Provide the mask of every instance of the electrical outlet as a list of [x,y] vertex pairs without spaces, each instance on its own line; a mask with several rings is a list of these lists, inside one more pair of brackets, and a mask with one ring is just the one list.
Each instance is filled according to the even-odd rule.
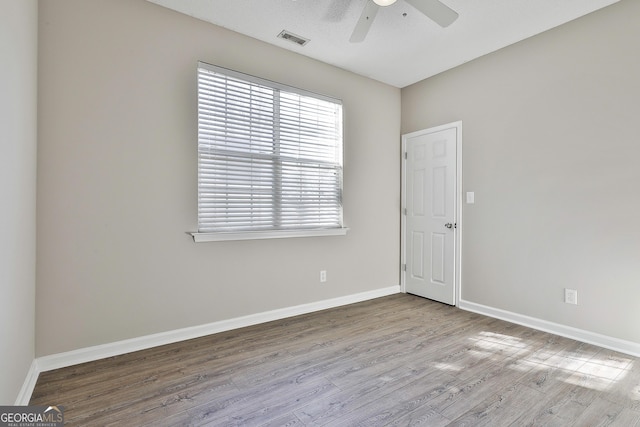
[[466,192],[466,203],[469,204],[474,204],[475,202],[475,193],[473,192]]
[[327,274],[326,270],[321,270],[320,273],[320,282],[323,283],[327,281]]
[[565,288],[565,293],[564,302],[570,304],[577,305],[578,303],[578,294],[577,290]]

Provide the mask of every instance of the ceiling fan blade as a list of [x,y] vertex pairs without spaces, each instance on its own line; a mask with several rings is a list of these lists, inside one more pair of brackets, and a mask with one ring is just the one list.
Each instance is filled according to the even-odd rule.
[[350,38],[350,42],[356,43],[361,42],[365,39],[367,35],[375,17],[380,7],[371,0],[367,0],[367,2]]
[[458,17],[458,13],[438,0],[406,0],[406,2],[410,4],[422,13],[442,27],[446,27],[452,24]]

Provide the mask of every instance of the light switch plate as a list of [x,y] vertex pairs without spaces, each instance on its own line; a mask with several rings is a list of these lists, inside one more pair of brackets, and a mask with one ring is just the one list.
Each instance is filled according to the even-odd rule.
[[466,203],[469,204],[474,204],[475,202],[475,193],[473,192],[466,192]]

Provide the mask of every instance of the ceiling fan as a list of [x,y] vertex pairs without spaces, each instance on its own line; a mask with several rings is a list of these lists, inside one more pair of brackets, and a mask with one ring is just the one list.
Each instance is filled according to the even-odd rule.
[[[458,18],[459,14],[438,0],[404,0],[408,3],[442,27],[446,27],[453,23]],[[388,6],[396,2],[396,0],[368,0],[350,38],[350,42],[362,42],[366,37],[377,13],[380,7]]]

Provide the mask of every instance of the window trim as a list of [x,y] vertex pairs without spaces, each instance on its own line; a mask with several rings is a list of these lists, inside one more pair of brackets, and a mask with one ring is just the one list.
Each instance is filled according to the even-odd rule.
[[208,232],[204,233],[194,232],[190,233],[195,243],[206,242],[222,241],[253,240],[283,238],[316,237],[346,235],[349,230],[346,226],[341,228],[310,229],[302,230],[285,230],[263,231],[227,232]]
[[[195,242],[205,242],[285,238],[332,236],[346,235],[350,228],[344,226],[344,209],[343,202],[341,202],[341,227],[286,229],[260,230],[254,231],[223,231],[189,232]],[[228,76],[291,93],[314,98],[342,105],[342,101],[338,99],[261,78],[203,62],[198,60],[198,67],[221,73]],[[344,171],[344,142],[341,146],[341,166]],[[341,193],[344,194],[344,182],[341,182]],[[344,127],[342,127],[342,138],[344,141]],[[344,123],[344,112],[342,108],[342,120]],[[198,172],[200,167],[198,163]],[[199,86],[199,82],[195,83]]]

